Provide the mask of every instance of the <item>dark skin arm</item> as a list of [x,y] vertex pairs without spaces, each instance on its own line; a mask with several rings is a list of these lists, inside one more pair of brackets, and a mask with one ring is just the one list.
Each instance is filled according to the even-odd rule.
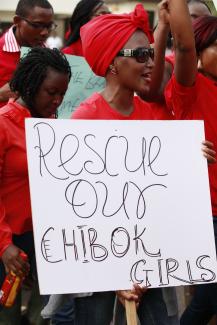
[[194,38],[191,21],[187,5],[186,0],[163,0],[158,6],[159,23],[155,33],[155,66],[152,75],[152,81],[149,94],[145,98],[145,94],[139,94],[144,100],[153,101],[164,102],[164,90],[172,75],[173,69],[172,65],[168,62],[165,62],[164,58],[167,38],[169,31],[169,23],[173,37],[176,60],[175,61],[175,68],[174,70],[177,81],[184,86],[192,86],[195,81],[197,70],[197,58],[195,49]]
[[167,0],[168,5],[167,9],[170,23],[171,31],[173,36],[175,53],[176,58],[174,71],[176,79],[181,85],[186,86],[191,86],[195,83],[197,71],[197,59],[192,24],[186,0]]
[[155,41],[154,46],[155,54],[154,63],[154,67],[152,73],[152,79],[150,87],[150,90],[148,94],[141,94],[143,93],[138,94],[141,98],[147,101],[164,102],[164,90],[165,86],[170,78],[172,74],[173,67],[169,63],[165,62],[165,53],[168,35],[170,30],[169,21],[168,7],[167,0],[162,0],[158,5],[158,24],[154,34]]

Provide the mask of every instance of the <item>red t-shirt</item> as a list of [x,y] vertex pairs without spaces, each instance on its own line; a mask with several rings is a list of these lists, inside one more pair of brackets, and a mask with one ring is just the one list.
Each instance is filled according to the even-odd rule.
[[99,93],[94,93],[93,95],[81,103],[79,107],[74,111],[71,118],[76,119],[101,119],[108,120],[106,119],[119,120],[154,120],[161,119],[165,120],[167,119],[171,119],[171,115],[164,109],[164,106],[156,106],[152,110],[152,104],[145,102],[137,96],[134,97],[134,110],[130,115],[126,116],[113,109],[105,100]]
[[65,54],[80,56],[83,56],[83,51],[82,46],[81,39],[79,39],[75,42],[74,42],[70,45],[62,49],[62,52]]
[[165,60],[171,64],[174,69],[175,61],[175,52],[172,52],[172,53],[166,56],[165,59]]
[[29,111],[20,105],[13,101],[9,101],[9,103],[0,110],[0,257],[3,252],[12,242],[12,234],[21,234],[27,231],[32,231],[32,226],[31,209],[27,162],[25,133],[24,122],[25,118],[31,116]]
[[[200,73],[198,73],[195,85],[191,87],[185,87],[177,83],[175,76],[172,77],[167,86],[165,92],[168,107],[174,111],[175,117],[176,119],[199,120],[204,120],[205,130],[205,136],[206,140],[212,141],[214,145],[214,149],[217,153],[217,83],[204,76]],[[213,215],[217,216],[217,163],[208,165],[211,196],[211,199]]]

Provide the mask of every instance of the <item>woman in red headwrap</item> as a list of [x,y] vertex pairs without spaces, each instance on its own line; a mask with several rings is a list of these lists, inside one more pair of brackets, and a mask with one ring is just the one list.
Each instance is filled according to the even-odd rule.
[[[142,5],[138,4],[133,12],[129,14],[115,15],[111,14],[95,18],[81,28],[81,34],[83,53],[85,58],[94,72],[98,75],[106,78],[106,88],[100,93],[95,93],[81,104],[73,114],[71,118],[82,119],[112,119],[129,120],[172,119],[172,114],[163,109],[154,110],[149,103],[145,102],[133,94],[136,92],[149,92],[153,67],[154,50],[150,47],[150,43],[153,43],[153,37],[149,27],[148,16]],[[149,290],[143,295],[146,290],[135,286],[132,292],[121,291],[117,294],[124,299],[132,299],[140,303],[138,309],[138,313],[141,324],[146,324],[150,325],[155,324],[172,324],[167,312],[167,308],[162,295],[162,289]],[[100,292],[88,297],[80,298],[75,298],[75,310],[76,324],[109,325],[111,321],[113,312],[114,296],[113,292]]]
[[[115,15],[111,14],[102,16],[94,19],[81,28],[81,35],[83,51],[84,56],[92,69],[97,75],[105,77],[106,81],[106,85],[101,93],[95,93],[89,98],[82,103],[72,115],[72,118],[81,119],[105,119],[136,120],[173,119],[172,113],[166,110],[164,106],[153,106],[149,103],[142,100],[134,93],[144,93],[149,98],[150,93],[151,77],[154,66],[153,60],[154,56],[154,52],[150,45],[153,41],[152,33],[149,28],[148,20],[148,16],[141,4],[138,4],[133,12],[129,14]],[[117,293],[121,298],[139,301],[138,314],[141,325],[151,325],[155,324],[160,325],[178,324],[178,320],[168,316],[167,307],[163,299],[161,288],[149,290],[142,296],[143,290],[135,287],[133,292],[129,293],[124,291]],[[100,292],[88,297],[75,299],[76,321],[79,324],[109,325],[112,317],[113,303],[113,294],[110,292]],[[171,3],[178,3],[179,7],[179,13],[186,12],[187,8],[186,2],[182,0],[171,0]],[[188,17],[184,16],[183,20],[183,24],[188,23]]]
[[134,92],[149,92],[152,71],[153,67],[154,50],[150,47],[150,43],[153,43],[153,37],[149,27],[148,16],[141,4],[138,4],[133,13],[118,15],[105,15],[91,21],[81,28],[81,35],[83,47],[83,53],[85,58],[94,72],[98,75],[106,78],[106,86],[102,93],[95,94],[85,101],[81,105],[73,115],[73,118],[106,119],[157,119],[162,118],[167,119],[171,119],[172,115],[165,110],[159,110],[153,113],[152,109],[150,104],[146,103],[136,96],[134,98]]

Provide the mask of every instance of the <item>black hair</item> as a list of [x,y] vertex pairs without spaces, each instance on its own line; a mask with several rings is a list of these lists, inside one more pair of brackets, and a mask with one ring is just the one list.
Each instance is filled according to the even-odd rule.
[[206,2],[202,0],[188,0],[187,3],[189,4],[194,3],[198,3],[203,5],[207,8],[210,13],[211,13],[211,10]]
[[39,7],[47,9],[53,9],[52,5],[46,0],[19,0],[19,1],[16,8],[15,14],[22,17],[26,17],[31,10],[35,7]]
[[12,91],[17,93],[22,99],[30,110],[34,108],[34,101],[38,91],[47,74],[47,69],[50,68],[61,73],[68,75],[70,81],[71,75],[71,71],[70,66],[64,54],[57,49],[52,49],[40,47],[35,47],[30,50],[26,55],[22,57],[16,69],[10,82],[10,87]]
[[99,7],[104,4],[104,2],[100,0],[81,0],[76,6],[74,10],[70,19],[70,34],[69,38],[66,43],[66,46],[68,46],[72,43],[76,41],[80,38],[80,28],[90,20],[94,9],[97,7]]

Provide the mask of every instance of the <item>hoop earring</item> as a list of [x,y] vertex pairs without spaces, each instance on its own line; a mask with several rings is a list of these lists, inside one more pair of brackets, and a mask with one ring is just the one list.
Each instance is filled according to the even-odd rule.
[[57,119],[58,119],[58,111],[57,109],[54,115],[54,118]]
[[112,65],[109,65],[110,72],[114,75],[117,75],[117,72],[115,67],[113,66],[115,65],[110,64]]

